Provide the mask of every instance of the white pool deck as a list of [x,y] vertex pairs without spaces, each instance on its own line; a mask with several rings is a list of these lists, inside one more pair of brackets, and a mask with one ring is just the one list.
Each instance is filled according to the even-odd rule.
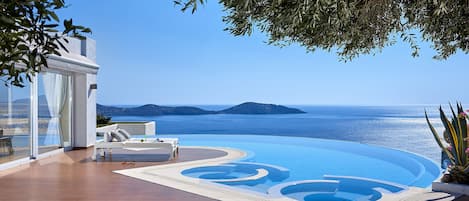
[[[230,201],[258,201],[262,200],[281,201],[293,201],[294,199],[282,196],[270,196],[266,194],[256,192],[211,182],[206,180],[184,176],[180,173],[187,169],[203,166],[219,165],[231,162],[245,157],[247,153],[243,151],[235,149],[222,147],[198,147],[190,146],[190,148],[198,148],[218,150],[226,152],[227,155],[220,157],[209,159],[178,163],[145,167],[120,170],[113,172],[120,174],[177,189],[219,200]],[[440,201],[453,200],[457,197],[446,193],[431,192],[430,188],[409,187],[408,189],[398,193],[383,193],[380,200],[385,201],[394,201],[398,200],[403,201],[438,200]],[[259,174],[251,179],[255,179],[260,175],[267,174],[261,170]]]

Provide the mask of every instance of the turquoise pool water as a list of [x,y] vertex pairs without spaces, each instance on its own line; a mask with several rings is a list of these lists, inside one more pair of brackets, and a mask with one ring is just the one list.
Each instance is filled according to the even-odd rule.
[[[436,163],[422,156],[403,151],[381,147],[351,142],[308,138],[296,137],[265,136],[245,135],[160,135],[157,137],[179,137],[181,146],[204,146],[229,147],[243,150],[247,152],[248,156],[223,167],[209,167],[182,172],[186,175],[206,179],[231,179],[239,177],[251,176],[255,174],[254,170],[262,168],[273,172],[277,170],[282,173],[273,173],[256,181],[216,182],[223,184],[265,193],[280,184],[299,181],[333,179],[342,182],[343,194],[370,192],[369,196],[376,197],[376,193],[372,192],[373,188],[387,186],[385,190],[392,192],[402,190],[407,186],[428,187],[440,174],[440,168]],[[318,194],[302,194],[302,198],[306,200],[320,196],[324,197],[324,193]],[[355,183],[367,184],[362,189],[353,185]],[[302,187],[293,187],[305,192],[308,185]],[[341,189],[337,186],[333,193],[338,193]],[[336,175],[340,177],[331,176],[327,179],[327,175]],[[341,176],[352,177],[352,178],[341,178]],[[298,193],[298,190],[288,191]],[[393,185],[386,185],[387,181]],[[371,182],[365,180],[370,178]]]

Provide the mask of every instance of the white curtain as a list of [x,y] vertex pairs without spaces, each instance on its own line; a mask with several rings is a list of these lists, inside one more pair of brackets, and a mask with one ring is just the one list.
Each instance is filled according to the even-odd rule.
[[47,72],[43,74],[44,93],[46,97],[48,108],[51,118],[49,122],[46,137],[45,135],[44,145],[55,145],[60,144],[60,146],[63,146],[63,138],[60,124],[60,120],[66,99],[69,85],[68,76],[66,76],[54,73],[47,73]]

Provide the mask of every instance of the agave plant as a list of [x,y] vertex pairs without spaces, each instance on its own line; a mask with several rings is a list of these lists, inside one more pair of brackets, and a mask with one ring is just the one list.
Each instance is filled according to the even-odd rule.
[[[468,132],[467,127],[467,116],[463,109],[461,104],[459,102],[457,105],[457,112],[456,114],[451,104],[450,107],[452,113],[452,117],[451,122],[447,117],[441,106],[439,108],[441,120],[445,129],[444,134],[444,139],[450,146],[445,146],[440,138],[440,136],[433,126],[430,122],[428,116],[426,111],[425,116],[434,138],[442,150],[448,157],[450,161],[450,167],[449,171],[450,175],[454,178],[459,178],[463,172],[465,178],[469,173],[469,163],[467,151],[468,146],[467,141],[467,136]],[[459,183],[466,183],[465,181],[461,181],[457,179]],[[454,170],[453,172],[458,175],[452,175],[451,171]]]

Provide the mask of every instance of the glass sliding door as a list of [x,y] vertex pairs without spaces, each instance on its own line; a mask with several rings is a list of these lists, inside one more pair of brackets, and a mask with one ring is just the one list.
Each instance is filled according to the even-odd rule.
[[13,86],[9,87],[5,86],[2,81],[0,84],[0,164],[22,158],[28,158],[30,155],[31,146],[30,145],[31,138],[30,121],[31,98],[30,83],[26,82],[23,88]]
[[50,72],[44,72],[39,75],[38,80],[38,120],[39,128],[38,133],[39,153],[43,153],[49,151],[60,148],[67,148],[71,146],[71,111],[72,113],[71,105],[72,97],[71,93],[72,87],[71,77],[68,75]]
[[38,153],[40,154],[60,148],[71,148],[72,144],[71,129],[72,131],[72,80],[70,75],[52,72],[43,72],[32,79],[36,81],[31,83],[25,82],[26,87],[8,87],[1,83],[0,86],[0,164],[22,158],[36,157]]

